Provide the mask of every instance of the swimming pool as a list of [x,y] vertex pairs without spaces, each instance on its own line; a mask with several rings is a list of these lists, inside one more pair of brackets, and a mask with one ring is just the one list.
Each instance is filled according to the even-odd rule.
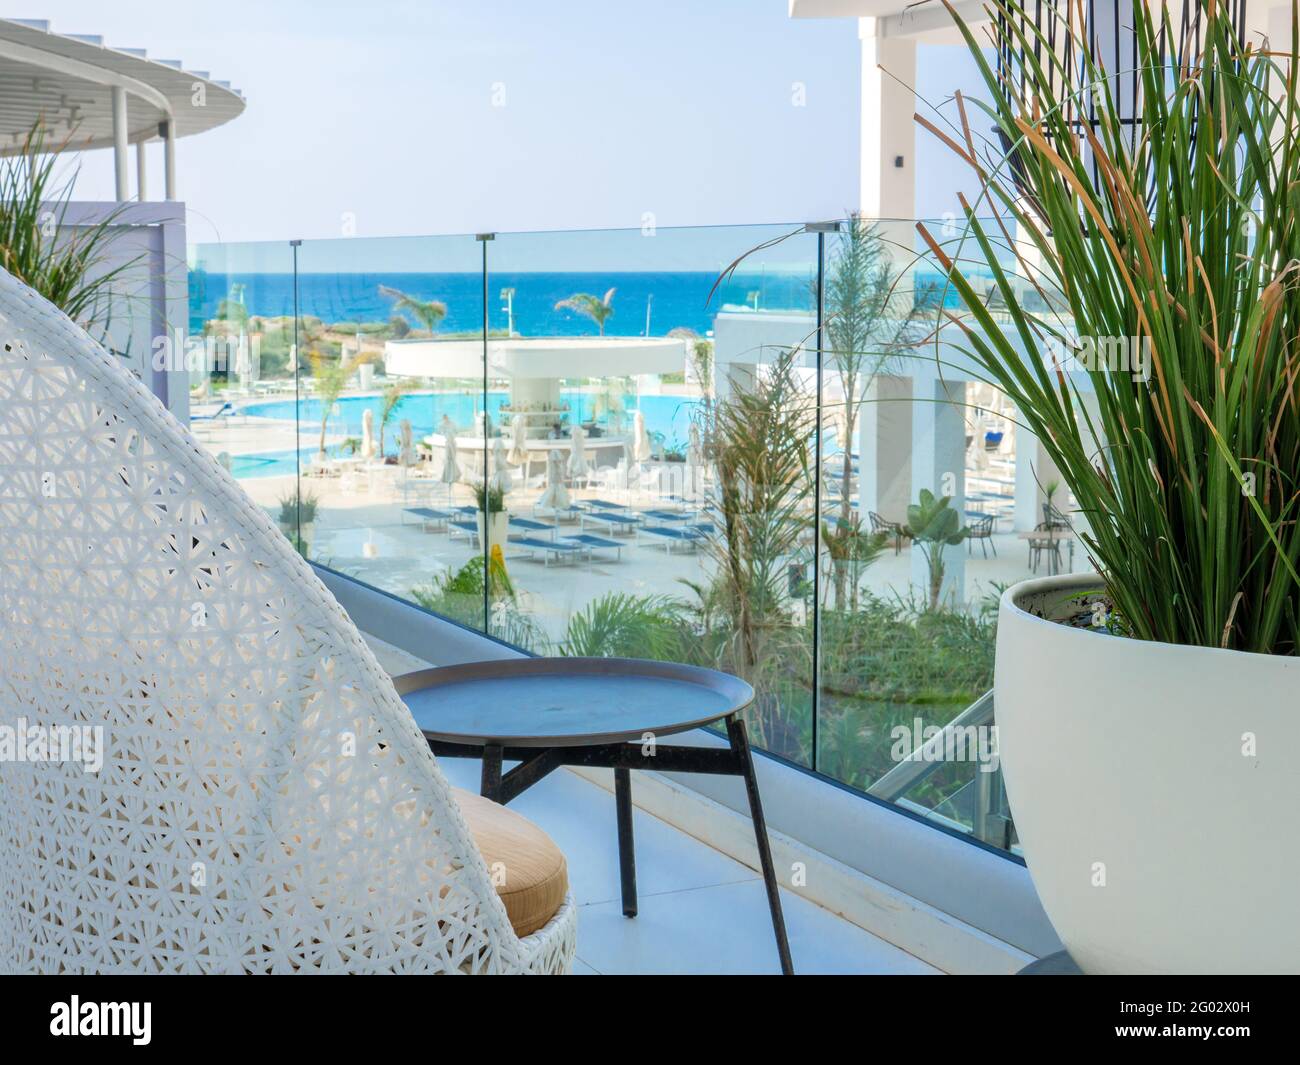
[[[481,393],[409,393],[400,399],[386,427],[386,448],[392,452],[402,419],[410,419],[413,437],[418,441],[432,434],[445,412],[458,426],[469,429],[481,404]],[[700,401],[691,398],[652,395],[625,399],[629,422],[632,410],[639,409],[644,416],[649,434],[661,434],[666,445],[684,450],[693,413]],[[357,396],[338,399],[329,417],[330,435],[361,438],[364,411],[372,410],[377,431],[383,401],[381,396]],[[306,430],[320,425],[321,401],[313,398],[300,401],[282,400],[255,403],[241,408],[241,413],[253,417],[291,421],[296,417]],[[297,467],[293,450],[233,456],[231,469],[236,478],[270,477],[294,473]],[[586,421],[594,417],[598,396],[588,392],[568,391],[560,393],[563,401],[570,405],[569,420]],[[488,393],[488,410],[496,420],[509,394],[502,392]],[[303,449],[301,459],[306,465],[315,454],[315,447]]]

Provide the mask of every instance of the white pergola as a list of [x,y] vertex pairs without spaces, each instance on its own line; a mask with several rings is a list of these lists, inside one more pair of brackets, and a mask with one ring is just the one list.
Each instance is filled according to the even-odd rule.
[[128,184],[128,146],[134,144],[137,151],[137,200],[148,200],[144,145],[155,139],[163,140],[165,156],[165,200],[176,200],[175,139],[213,129],[238,116],[246,106],[243,96],[226,82],[213,80],[208,72],[186,70],[178,60],[150,60],[143,49],[106,47],[99,36],[56,34],[41,20],[0,19],[0,155],[20,154],[25,138],[39,118],[61,150],[72,151],[111,147],[114,151],[116,198],[120,203],[130,199]]
[[[686,368],[687,342],[683,338],[605,337],[495,337],[487,342],[487,377],[509,381],[509,414],[526,419],[528,436],[524,446],[532,461],[543,461],[548,451],[564,444],[545,435],[551,423],[569,412],[561,409],[561,381],[681,372]],[[484,345],[482,339],[463,338],[397,339],[385,343],[384,371],[392,376],[426,379],[467,379],[476,381],[484,376]],[[623,451],[631,441],[628,435],[616,433],[588,440],[585,447],[594,452],[604,450]],[[486,444],[483,435],[457,434],[456,444],[470,453],[481,452]],[[443,446],[443,438],[437,431],[425,440],[433,446]]]

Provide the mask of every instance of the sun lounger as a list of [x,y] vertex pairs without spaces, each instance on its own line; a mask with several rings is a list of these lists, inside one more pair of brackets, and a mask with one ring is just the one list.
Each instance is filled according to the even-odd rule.
[[549,533],[553,539],[556,530],[555,526],[530,519],[515,516],[511,516],[508,521],[508,526],[512,529],[521,531],[523,535],[530,536],[535,533]]
[[639,531],[659,538],[660,542],[670,554],[675,543],[693,548],[707,537],[704,530],[692,527],[687,528],[646,525],[641,527]]
[[228,416],[234,413],[234,408],[232,404],[228,402],[224,402],[217,409],[204,412],[192,412],[189,417],[191,422],[200,421],[213,421],[220,418]]
[[449,534],[453,540],[463,535],[473,542],[478,542],[478,524],[474,521],[453,520],[447,523]]
[[541,552],[543,564],[548,566],[553,557],[557,562],[564,559],[580,559],[587,549],[580,545],[567,543],[563,541],[543,540],[530,537],[523,537],[511,541],[511,546],[517,548],[521,547],[527,549],[531,552]]
[[578,505],[595,511],[604,512],[621,512],[629,510],[626,504],[621,504],[601,499],[591,499],[587,500],[579,501]]
[[643,517],[650,518],[660,522],[674,523],[683,522],[696,516],[686,511],[672,511],[657,509],[642,512]]
[[575,503],[566,508],[557,508],[538,506],[533,507],[534,516],[546,516],[559,523],[569,523],[578,521],[582,512]]
[[597,550],[613,549],[617,561],[621,560],[621,551],[624,545],[616,541],[601,537],[588,534],[574,534],[562,538],[561,542],[571,543],[582,546],[586,549],[589,556]]
[[445,530],[452,514],[446,511],[422,507],[403,509],[403,524],[405,524],[405,515],[410,514],[419,519],[424,531],[431,531],[431,526],[440,526]]
[[621,513],[606,512],[598,513],[587,512],[582,515],[581,526],[584,530],[589,522],[604,528],[612,534],[632,534],[638,526],[642,524],[642,519],[627,512]]

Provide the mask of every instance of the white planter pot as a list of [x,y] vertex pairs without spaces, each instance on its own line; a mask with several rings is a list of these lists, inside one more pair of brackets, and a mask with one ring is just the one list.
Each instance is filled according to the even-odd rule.
[[1295,819],[1300,800],[1300,659],[1148,642],[1102,635],[1052,622],[1073,593],[1100,588],[1099,578],[1068,575],[1020,583],[1003,594],[999,618],[995,691],[1000,753],[1010,805],[1032,879],[1048,916],[1074,959],[1088,973],[1188,973],[1293,972],[1300,969],[1300,914],[1295,895],[1300,879],[1300,848],[1295,845]]
[[309,556],[314,530],[314,521],[302,523],[300,528],[293,522],[276,521],[283,535],[293,543],[295,535],[299,535]]
[[491,521],[487,531],[489,537],[485,542],[485,512],[479,511],[476,515],[477,526],[480,549],[486,547],[490,550],[491,546],[500,545],[504,551],[508,533],[508,523],[509,517],[507,512],[493,512],[490,516]]

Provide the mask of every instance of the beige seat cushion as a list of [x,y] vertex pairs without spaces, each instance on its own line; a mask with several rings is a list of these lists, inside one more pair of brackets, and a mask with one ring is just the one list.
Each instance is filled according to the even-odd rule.
[[560,908],[568,892],[567,865],[563,854],[545,832],[521,815],[488,799],[459,788],[452,788],[453,794],[477,846],[485,860],[497,891],[504,903],[510,921],[517,935],[524,937],[542,928]]

